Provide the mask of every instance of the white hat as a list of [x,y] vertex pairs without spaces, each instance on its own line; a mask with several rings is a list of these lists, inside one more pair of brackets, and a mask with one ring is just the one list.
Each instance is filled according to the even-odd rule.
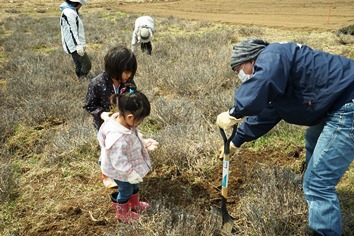
[[70,0],[71,2],[75,2],[79,3],[83,5],[86,5],[87,3],[87,1],[85,0]]
[[151,29],[145,27],[141,27],[143,28],[140,28],[140,31],[138,35],[138,41],[142,43],[146,43],[151,41],[152,34]]

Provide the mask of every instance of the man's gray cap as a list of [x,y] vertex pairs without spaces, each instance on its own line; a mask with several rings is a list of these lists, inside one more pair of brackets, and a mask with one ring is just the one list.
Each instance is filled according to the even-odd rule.
[[266,41],[261,39],[245,39],[245,40],[233,46],[233,50],[232,52],[230,64],[232,69],[239,66],[240,65],[249,61],[256,59],[261,52],[265,47],[269,45],[270,44]]

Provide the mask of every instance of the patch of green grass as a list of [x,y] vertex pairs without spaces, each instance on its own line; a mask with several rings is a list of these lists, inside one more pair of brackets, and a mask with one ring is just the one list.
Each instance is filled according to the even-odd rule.
[[13,136],[9,137],[6,141],[4,145],[5,149],[13,155],[19,158],[29,157],[36,153],[38,153],[42,151],[44,141],[43,138],[45,131],[44,129],[39,129],[35,127],[30,127],[23,125],[19,125],[15,127]]
[[344,235],[351,235],[354,230],[354,164],[352,164],[341,180],[337,188],[338,196],[340,200],[341,211],[342,215],[343,227],[343,231]]
[[11,231],[7,226],[11,224],[12,225],[18,225],[20,224],[18,220],[18,222],[16,222],[17,217],[16,216],[16,209],[17,211],[16,202],[14,201],[5,201],[0,204],[0,232],[7,233],[6,235],[11,235]]
[[267,134],[261,137],[255,141],[250,145],[250,148],[257,151],[265,148],[269,149],[278,150],[289,150],[289,148],[297,148],[305,145],[304,138],[305,127],[298,126],[286,123],[287,122],[282,121]]
[[339,33],[351,35],[354,35],[354,25],[351,25],[344,27],[340,29],[339,28]]

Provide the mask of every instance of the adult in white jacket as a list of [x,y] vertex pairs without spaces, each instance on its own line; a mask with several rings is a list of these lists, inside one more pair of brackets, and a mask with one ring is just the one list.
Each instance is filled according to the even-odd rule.
[[86,77],[91,69],[91,62],[85,50],[86,44],[84,28],[82,21],[78,12],[82,5],[88,4],[86,0],[67,0],[60,5],[60,9],[62,12],[60,20],[62,40],[62,44],[64,51],[72,56],[75,66],[75,72],[78,78]]
[[137,44],[140,43],[142,52],[148,51],[147,52],[150,56],[152,52],[152,48],[151,39],[152,39],[155,32],[154,20],[152,17],[148,16],[141,16],[136,19],[135,24],[135,25],[132,37],[131,48],[131,49],[135,55],[137,51]]

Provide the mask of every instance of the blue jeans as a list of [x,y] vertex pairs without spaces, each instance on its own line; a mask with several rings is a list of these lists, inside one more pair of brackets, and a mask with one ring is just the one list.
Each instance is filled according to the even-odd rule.
[[120,203],[124,203],[128,201],[131,195],[133,195],[133,193],[137,192],[139,188],[139,184],[130,184],[129,182],[125,182],[114,179],[116,180],[114,180],[118,186],[119,193],[117,197],[117,201]]
[[354,159],[354,101],[346,104],[336,111],[329,113],[327,117],[319,124],[315,126],[309,127],[305,134],[306,146],[306,155],[307,169],[305,173],[303,185],[304,195],[308,205],[308,216],[310,228],[319,235],[332,236],[342,235],[342,225],[340,207],[336,191],[336,187],[339,181]]

